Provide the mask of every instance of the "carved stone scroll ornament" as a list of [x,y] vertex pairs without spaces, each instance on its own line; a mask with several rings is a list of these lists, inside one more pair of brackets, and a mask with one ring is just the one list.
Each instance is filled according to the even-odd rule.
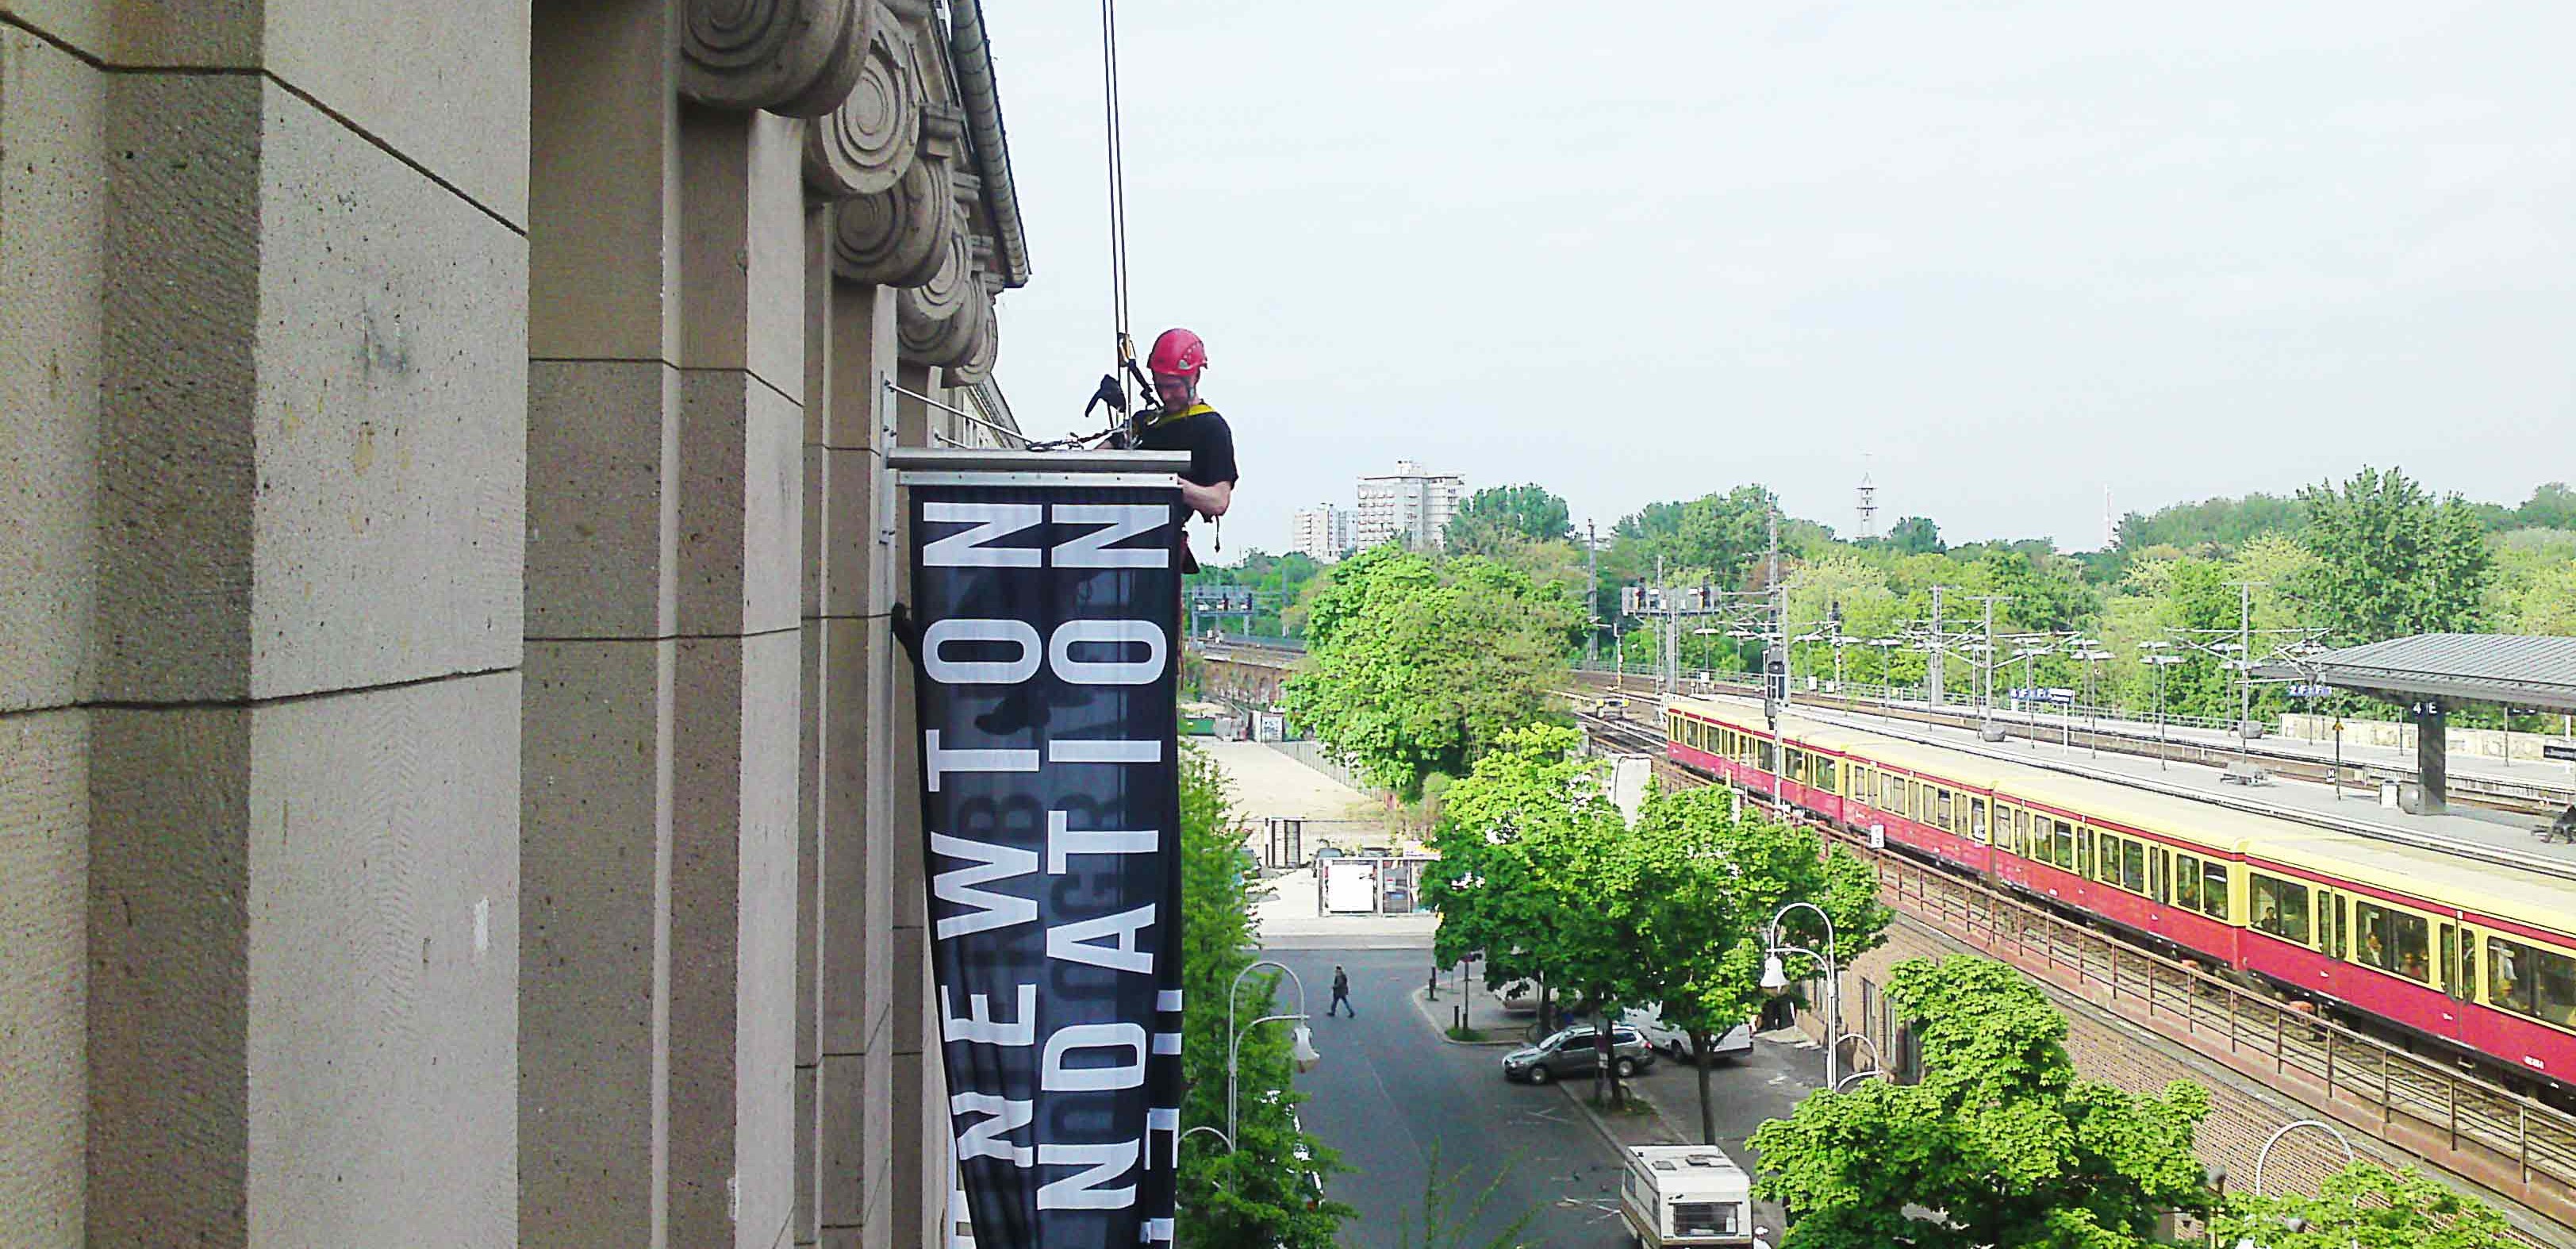
[[958,380],[969,383],[979,382],[988,377],[997,358],[999,337],[997,293],[994,289],[998,281],[988,275],[982,300],[980,322],[969,357],[955,366],[955,375]]
[[816,117],[840,106],[860,76],[869,46],[866,0],[687,0],[682,43],[682,93],[689,99],[711,106],[741,110],[763,109],[786,116]]
[[840,203],[836,211],[834,258],[836,275],[847,281],[912,288],[933,281],[947,258],[952,240],[961,228],[962,216],[954,208],[955,187],[953,169],[963,118],[934,104],[924,105],[921,148],[917,158],[889,190]]
[[970,298],[980,293],[964,210],[952,203],[943,206],[954,219],[954,227],[938,268],[928,282],[904,288],[897,300],[897,328],[899,344],[904,357],[934,364],[952,363],[963,356],[950,344],[951,321],[970,305]]
[[882,193],[895,187],[913,166],[920,142],[925,89],[917,43],[901,21],[878,0],[860,0],[866,16],[866,47],[857,81],[841,104],[809,126],[803,157],[804,180],[819,194],[835,200]]

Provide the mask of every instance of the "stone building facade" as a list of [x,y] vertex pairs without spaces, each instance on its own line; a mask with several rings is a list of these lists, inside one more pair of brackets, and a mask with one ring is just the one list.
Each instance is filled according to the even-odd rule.
[[992,385],[996,296],[1030,274],[978,0],[175,0],[0,0],[0,496],[12,536],[0,553],[0,1242],[13,1246],[896,1246],[946,1243],[947,1139],[930,1019],[908,677],[888,635],[902,536],[882,468],[889,445],[1011,443],[1008,408]]

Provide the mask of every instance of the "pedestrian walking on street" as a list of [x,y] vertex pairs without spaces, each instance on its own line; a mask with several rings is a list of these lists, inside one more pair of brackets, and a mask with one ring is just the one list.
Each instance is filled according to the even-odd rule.
[[1356,1018],[1356,1009],[1351,1004],[1348,996],[1349,982],[1346,972],[1340,965],[1336,965],[1332,982],[1332,999],[1328,1009],[1328,1017],[1336,1014],[1338,1009],[1349,1009],[1352,1018]]

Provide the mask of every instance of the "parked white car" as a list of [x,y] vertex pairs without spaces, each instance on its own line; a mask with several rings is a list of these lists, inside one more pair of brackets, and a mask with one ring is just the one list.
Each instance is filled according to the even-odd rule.
[[[1675,1062],[1690,1062],[1696,1057],[1689,1032],[1664,1024],[1659,1005],[1628,1008],[1620,1021],[1636,1029],[1646,1040],[1649,1046]],[[1749,1022],[1732,1027],[1716,1041],[1712,1050],[1714,1058],[1727,1059],[1749,1053],[1753,1047],[1752,1027]]]

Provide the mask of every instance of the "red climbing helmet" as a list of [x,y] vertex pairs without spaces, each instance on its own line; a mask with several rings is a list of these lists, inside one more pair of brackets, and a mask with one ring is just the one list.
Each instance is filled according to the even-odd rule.
[[1146,366],[1155,375],[1180,375],[1195,378],[1208,364],[1207,352],[1200,337],[1188,329],[1176,327],[1165,331],[1156,339]]

